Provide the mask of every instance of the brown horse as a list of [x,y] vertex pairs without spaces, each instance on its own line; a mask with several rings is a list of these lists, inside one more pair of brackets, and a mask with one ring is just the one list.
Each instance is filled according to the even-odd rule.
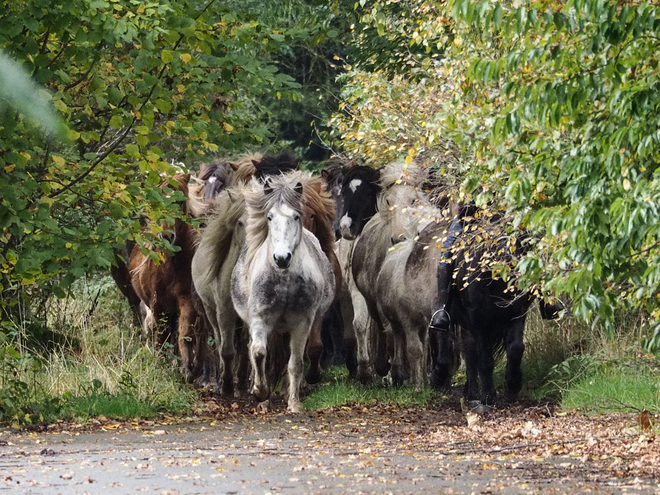
[[[177,250],[171,254],[161,249],[156,250],[160,262],[154,262],[147,250],[135,245],[130,253],[129,266],[132,286],[143,303],[149,308],[155,321],[159,344],[163,345],[168,341],[179,353],[182,361],[181,366],[182,374],[186,380],[192,380],[194,375],[193,370],[194,346],[196,338],[194,325],[197,316],[191,296],[192,282],[190,268],[197,236],[195,228],[178,217],[173,224],[162,223],[168,234],[163,236]],[[190,174],[177,173],[174,177],[175,186],[170,186],[169,181],[162,187],[182,192],[187,201],[181,202],[181,213],[188,216],[188,185]]]

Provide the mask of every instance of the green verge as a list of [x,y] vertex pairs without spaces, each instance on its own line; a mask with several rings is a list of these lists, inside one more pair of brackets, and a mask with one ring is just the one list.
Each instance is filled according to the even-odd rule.
[[600,413],[616,411],[640,411],[645,409],[652,413],[660,413],[660,372],[641,368],[635,369],[620,369],[612,369],[600,370],[580,380],[572,386],[563,394],[562,405],[565,409],[578,409],[594,413]]
[[110,277],[86,277],[77,283],[71,296],[64,299],[50,298],[40,333],[28,328],[16,327],[0,341],[0,423],[17,426],[52,422],[58,419],[84,421],[102,415],[108,418],[123,419],[154,416],[163,412],[175,413],[190,409],[199,396],[199,392],[182,380],[177,368],[177,362],[169,349],[160,349],[147,339],[140,336],[140,329],[132,328],[130,308]]
[[395,405],[402,407],[419,407],[432,406],[442,400],[444,396],[440,393],[428,387],[417,390],[412,386],[402,386],[398,387],[376,384],[367,386],[359,384],[349,378],[347,369],[334,367],[326,371],[326,379],[322,385],[314,389],[303,401],[303,406],[310,411],[320,410],[343,405],[367,405],[376,402],[380,404]]

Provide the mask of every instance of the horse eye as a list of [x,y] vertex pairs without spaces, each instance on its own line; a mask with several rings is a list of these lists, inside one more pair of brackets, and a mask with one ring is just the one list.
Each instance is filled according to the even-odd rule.
[[272,221],[272,215],[268,215],[267,219],[269,222]]
[[293,218],[296,222],[297,221],[300,219],[300,215],[296,214],[294,214]]

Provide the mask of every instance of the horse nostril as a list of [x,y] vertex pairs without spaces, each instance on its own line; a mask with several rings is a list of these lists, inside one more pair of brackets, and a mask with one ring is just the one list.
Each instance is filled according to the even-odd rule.
[[285,269],[289,267],[291,260],[292,256],[291,253],[287,253],[286,256],[283,256],[273,255],[274,260],[278,268]]

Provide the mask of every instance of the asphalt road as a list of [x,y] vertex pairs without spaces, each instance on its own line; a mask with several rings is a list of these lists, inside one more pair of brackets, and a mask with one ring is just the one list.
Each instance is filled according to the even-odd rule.
[[229,417],[209,422],[192,421],[171,425],[106,422],[89,431],[71,425],[36,433],[0,431],[0,493],[59,494],[122,494],[145,493],[168,494],[385,493],[436,493],[440,494],[539,493],[660,493],[660,480],[652,477],[622,477],[604,473],[600,466],[563,456],[542,456],[513,449],[493,452],[469,442],[446,444],[441,441],[428,442],[424,439],[436,420],[432,414],[406,419],[410,413],[403,413],[395,420],[383,420],[385,413],[375,414],[321,414],[246,416]]

